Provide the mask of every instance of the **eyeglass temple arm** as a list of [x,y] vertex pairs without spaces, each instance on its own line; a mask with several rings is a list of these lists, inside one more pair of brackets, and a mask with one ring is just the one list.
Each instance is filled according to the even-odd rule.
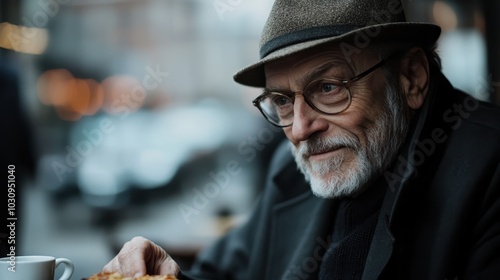
[[389,56],[387,58],[383,59],[378,63],[368,69],[356,76],[348,80],[343,81],[346,86],[347,86],[351,83],[361,79],[369,74],[378,68],[382,66],[387,62],[392,59],[401,55],[405,53],[405,51],[399,51],[393,53]]

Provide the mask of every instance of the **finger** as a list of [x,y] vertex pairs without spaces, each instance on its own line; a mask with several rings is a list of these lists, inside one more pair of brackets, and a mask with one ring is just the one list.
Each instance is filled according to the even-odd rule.
[[124,253],[120,252],[117,258],[116,266],[117,272],[121,273],[123,276],[132,277],[142,276],[147,273],[146,268],[146,264],[144,258],[144,253],[145,249],[142,244],[138,244],[136,248],[133,243],[129,243],[126,247],[124,245]]
[[159,274],[161,265],[163,264],[163,262],[167,260],[168,254],[161,247],[150,241],[148,245],[149,247],[146,249],[145,254],[145,258],[147,270],[147,273],[155,275]]
[[167,259],[161,263],[160,268],[159,266],[158,274],[163,275],[174,275],[179,276],[179,273],[181,270],[177,263],[169,256],[167,256]]
[[145,252],[151,253],[147,257],[146,263],[148,268],[147,270],[148,274],[159,275],[168,275],[166,274],[174,275],[178,275],[180,271],[180,267],[177,264],[161,247],[150,241],[149,244],[151,247]]
[[112,269],[113,263],[112,265],[113,260],[112,260],[106,264],[103,268],[102,271],[105,272],[111,272],[114,270]]
[[148,250],[150,241],[144,238],[140,237],[134,237],[133,239],[125,243],[118,255],[113,258],[108,264],[104,266],[103,271],[113,272],[117,272],[125,276],[135,276],[135,277],[144,275],[147,271],[146,270],[145,255]]
[[103,267],[102,271],[105,272],[119,272],[121,273],[119,262],[117,257],[115,257],[108,263]]

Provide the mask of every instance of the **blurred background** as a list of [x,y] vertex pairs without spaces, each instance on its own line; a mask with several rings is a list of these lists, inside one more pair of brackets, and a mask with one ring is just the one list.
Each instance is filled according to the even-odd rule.
[[[18,226],[17,231],[17,255],[39,254],[70,258],[75,264],[74,280],[96,273],[115,255],[124,242],[137,235],[142,235],[161,245],[179,261],[182,268],[188,268],[196,253],[233,226],[243,222],[261,189],[270,153],[283,137],[280,131],[268,125],[250,103],[260,90],[237,85],[232,80],[233,73],[257,59],[259,36],[272,4],[271,0],[23,0],[2,0],[0,6],[0,118],[2,124],[2,164],[16,164]],[[434,22],[443,28],[439,49],[445,73],[455,86],[483,100],[500,104],[500,42],[499,1],[426,1],[404,1],[408,20]]]

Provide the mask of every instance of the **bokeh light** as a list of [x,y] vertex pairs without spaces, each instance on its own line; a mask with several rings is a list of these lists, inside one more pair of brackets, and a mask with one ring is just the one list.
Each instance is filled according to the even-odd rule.
[[451,5],[445,2],[441,1],[436,1],[433,6],[432,11],[434,22],[438,25],[445,31],[450,31],[456,29],[458,25],[458,18],[456,12]]

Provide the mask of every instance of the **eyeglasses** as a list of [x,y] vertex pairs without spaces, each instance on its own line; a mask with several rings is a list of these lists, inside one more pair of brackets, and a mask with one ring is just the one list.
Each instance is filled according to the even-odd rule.
[[253,105],[257,107],[266,119],[272,124],[279,127],[286,127],[293,125],[295,94],[302,94],[305,102],[317,112],[328,115],[334,115],[344,112],[350,106],[352,99],[352,95],[349,89],[353,83],[363,78],[382,66],[388,61],[397,55],[393,54],[386,59],[381,61],[365,71],[350,79],[344,80],[333,78],[316,79],[307,84],[302,90],[286,93],[276,92],[267,90],[252,101]]

